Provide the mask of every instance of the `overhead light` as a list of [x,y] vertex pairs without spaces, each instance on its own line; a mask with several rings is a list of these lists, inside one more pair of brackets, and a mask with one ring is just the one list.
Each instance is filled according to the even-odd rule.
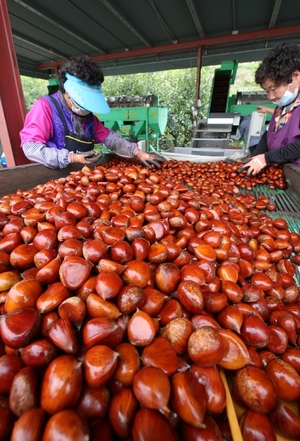
[[233,30],[232,33],[232,35],[236,35],[240,32],[237,30]]

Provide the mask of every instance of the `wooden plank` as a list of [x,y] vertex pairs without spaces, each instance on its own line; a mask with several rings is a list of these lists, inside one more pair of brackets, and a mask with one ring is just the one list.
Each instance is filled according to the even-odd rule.
[[[46,183],[50,180],[54,180],[63,177],[67,176],[73,171],[80,170],[83,168],[83,164],[72,164],[64,169],[51,169],[37,163],[19,166],[0,169],[0,197],[16,192],[18,190],[30,190],[37,185]],[[104,164],[114,157],[114,154],[105,154],[99,162],[88,167],[91,168]]]
[[[246,410],[246,408],[241,406],[233,401],[231,393],[234,375],[234,372],[228,371],[225,373],[223,368],[220,373],[223,380],[226,392],[226,399],[227,397],[226,407],[228,419],[230,425],[232,437],[233,441],[244,441],[240,430],[238,421]],[[298,409],[298,405],[297,401],[290,401],[290,402],[281,400],[290,410],[294,412],[296,416],[299,416]],[[277,433],[276,434],[276,441],[290,441],[290,438],[287,438]]]
[[236,412],[231,395],[231,394],[225,373],[223,369],[221,369],[220,373],[223,381],[226,393],[226,407],[227,415],[231,431],[232,439],[234,441],[243,441],[243,439],[239,425],[239,424]]

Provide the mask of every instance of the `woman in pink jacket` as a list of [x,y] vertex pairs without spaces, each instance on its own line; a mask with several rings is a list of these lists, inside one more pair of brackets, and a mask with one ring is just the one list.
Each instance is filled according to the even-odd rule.
[[101,89],[104,77],[100,67],[88,57],[83,55],[79,55],[68,60],[59,71],[59,89],[57,93],[39,98],[34,104],[26,117],[24,127],[20,133],[22,150],[29,160],[43,164],[48,167],[63,169],[71,163],[91,164],[97,162],[102,154],[95,154],[94,143],[101,143],[108,149],[120,156],[130,158],[137,157],[146,167],[151,168],[152,164],[159,168],[164,159],[162,156],[155,153],[147,153],[140,150],[136,143],[131,143],[103,125],[93,113],[104,114],[110,111]]

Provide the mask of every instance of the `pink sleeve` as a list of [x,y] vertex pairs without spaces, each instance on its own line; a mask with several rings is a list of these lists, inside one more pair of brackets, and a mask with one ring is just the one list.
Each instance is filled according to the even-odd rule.
[[48,140],[53,136],[52,113],[51,108],[48,102],[44,99],[40,97],[33,105],[31,109],[27,114],[25,120],[24,126],[20,133],[21,145],[22,145],[26,142],[39,142],[47,145]]
[[98,143],[96,142],[102,143],[107,137],[110,132],[110,130],[102,124],[98,118],[94,115],[95,136],[95,142]]

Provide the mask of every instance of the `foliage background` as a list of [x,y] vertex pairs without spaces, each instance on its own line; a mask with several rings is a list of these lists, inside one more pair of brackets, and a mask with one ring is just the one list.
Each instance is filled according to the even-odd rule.
[[45,80],[27,77],[28,76],[21,76],[21,79],[26,108],[29,111],[32,105],[36,100],[38,98],[49,93],[47,88],[48,82]]
[[[159,96],[159,105],[168,107],[168,123],[165,133],[161,136],[160,145],[162,149],[174,146],[190,146],[193,127],[193,112],[194,108],[197,72],[196,68],[186,69],[118,76],[112,76],[106,77],[103,86],[103,92],[106,97],[125,95],[142,95],[153,94]],[[260,90],[254,81],[254,75],[259,63],[244,63],[239,65],[235,82],[231,87],[230,92],[230,96],[241,90]],[[43,95],[48,94],[47,81],[22,76],[21,79],[27,110],[29,110],[36,99]],[[209,67],[203,67],[201,73],[200,100],[201,104],[198,114],[199,117],[207,117],[208,108],[210,99],[213,78],[215,69],[221,66],[211,66]]]

